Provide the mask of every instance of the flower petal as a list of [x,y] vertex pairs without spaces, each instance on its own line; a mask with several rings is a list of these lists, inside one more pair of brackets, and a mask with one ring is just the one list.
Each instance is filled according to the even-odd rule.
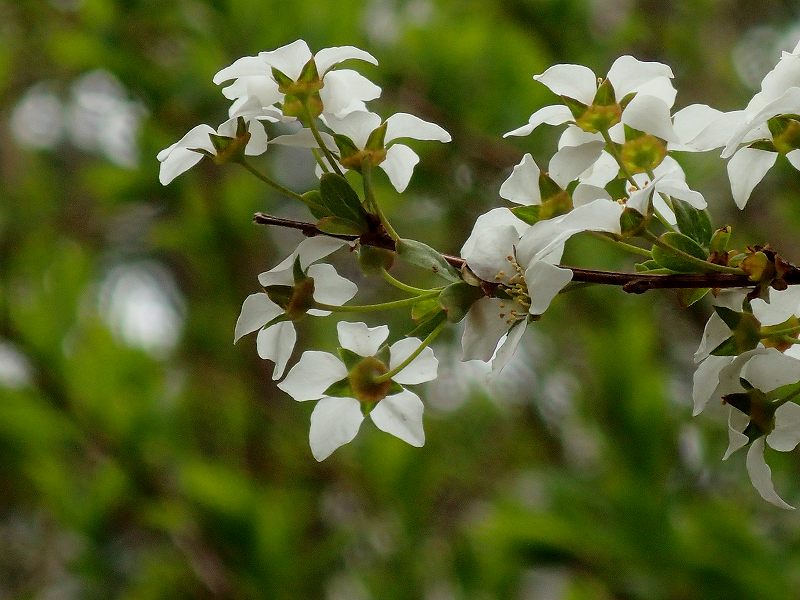
[[754,187],[763,179],[769,169],[774,165],[778,155],[774,152],[749,148],[742,148],[736,152],[727,164],[727,168],[733,197],[736,204],[740,209],[744,208]]
[[729,444],[724,455],[722,460],[726,460],[735,452],[749,443],[749,437],[743,433],[750,420],[748,416],[730,406],[729,410],[728,423]]
[[502,137],[517,136],[525,136],[531,134],[540,124],[559,125],[572,121],[575,119],[567,106],[561,105],[549,105],[538,110],[531,115],[527,124],[513,130],[506,132]]
[[[315,236],[310,238],[306,238],[300,242],[294,252],[267,273],[274,273],[292,268],[296,257],[299,257],[301,266],[305,270],[308,266],[328,256],[337,250],[350,244],[346,241],[324,236]],[[262,286],[268,285],[261,281],[260,275],[259,280]]]
[[268,64],[258,56],[246,56],[236,60],[234,63],[216,73],[213,78],[213,83],[218,85],[226,81],[243,77],[258,76],[270,76],[270,69]]
[[283,312],[281,308],[270,300],[266,293],[256,293],[248,296],[243,303],[242,308],[235,327],[234,344],[243,336],[260,328]]
[[342,348],[349,350],[363,357],[367,357],[374,356],[378,351],[380,347],[386,340],[389,334],[389,328],[385,324],[370,328],[364,322],[350,322],[340,321],[337,325],[337,329],[339,342]]
[[424,406],[420,398],[411,391],[403,390],[402,392],[386,397],[375,406],[369,414],[373,422],[380,430],[393,435],[413,446],[420,447],[424,445],[425,437],[423,426],[423,417]]
[[800,288],[793,286],[781,291],[776,290],[773,288],[769,288],[769,303],[760,298],[756,298],[751,301],[751,306],[753,314],[758,320],[762,326],[770,326],[779,324],[800,313]]
[[512,173],[501,186],[499,195],[503,198],[522,205],[537,205],[541,204],[541,196],[539,186],[539,179],[540,171],[530,153],[526,153],[520,163],[514,167]]
[[297,80],[304,66],[312,57],[310,49],[305,41],[301,40],[297,40],[272,51],[259,52],[258,57],[268,65],[268,72],[271,72],[271,68],[276,68],[293,80]]
[[262,359],[274,361],[275,365],[272,376],[274,381],[280,379],[291,356],[296,342],[296,331],[293,323],[289,321],[282,321],[259,331],[257,338],[257,352]]
[[693,409],[693,416],[699,415],[705,408],[708,402],[716,389],[719,382],[719,374],[721,370],[731,363],[733,357],[719,356],[708,356],[705,360],[699,364],[693,375],[693,390],[692,395],[694,408]]
[[341,397],[325,397],[319,401],[312,412],[309,436],[311,451],[317,461],[322,461],[332,454],[335,450],[354,439],[357,434],[364,417],[361,411],[360,403],[355,398]]
[[662,99],[652,96],[637,94],[624,109],[621,119],[624,124],[637,130],[649,133],[669,142],[679,142],[679,138],[673,130],[669,107]]
[[525,279],[527,283],[531,302],[529,312],[534,315],[539,315],[545,312],[556,295],[572,280],[573,274],[571,270],[558,267],[543,261],[535,261],[525,272]]
[[495,379],[510,362],[514,357],[524,334],[527,328],[527,321],[523,320],[514,324],[501,341],[491,361],[492,370],[490,374],[490,379]]
[[783,386],[800,382],[800,360],[786,355],[774,348],[769,348],[763,353],[752,357],[743,368],[741,376],[762,392],[769,392]]
[[194,151],[194,148],[204,149],[214,154],[216,152],[210,140],[209,135],[215,133],[214,129],[207,125],[203,124],[195,127],[188,132],[177,142],[159,152],[156,157],[160,162],[159,182],[163,185],[167,185],[179,175],[198,163],[203,158],[203,154]]
[[396,113],[386,120],[387,128],[385,139],[385,144],[388,145],[394,140],[402,138],[409,138],[419,140],[428,140],[444,142],[450,142],[452,138],[448,132],[438,125],[407,113]]
[[[409,364],[392,378],[395,382],[405,385],[413,385],[433,380],[437,377],[438,361],[434,355],[433,348],[425,347],[419,355]],[[391,371],[409,357],[421,345],[421,340],[414,338],[403,338],[390,346],[390,360],[389,367]]]
[[414,167],[420,160],[418,155],[410,148],[402,144],[395,144],[388,148],[385,160],[379,165],[387,174],[392,184],[398,192],[403,192],[406,188],[410,180]]
[[555,94],[575,99],[587,105],[591,104],[597,91],[597,82],[595,74],[587,67],[581,65],[567,64],[559,64],[550,67],[540,75],[535,75],[533,78],[547,86]]
[[479,216],[474,223],[472,231],[460,250],[460,256],[465,258],[474,252],[477,241],[486,231],[499,226],[511,226],[517,231],[517,239],[526,230],[531,227],[515,216],[508,208],[495,208]]
[[334,383],[347,377],[347,369],[339,358],[327,352],[315,351],[305,351],[298,362],[292,367],[284,380],[277,386],[298,401],[315,400],[323,397],[326,390]]
[[[317,68],[320,75],[324,75],[330,68],[337,64],[346,60],[353,59],[365,61],[374,65],[378,65],[377,59],[368,52],[353,46],[342,46],[321,49],[316,53],[314,57]],[[327,84],[327,76],[325,79]]]
[[492,282],[507,282],[510,277],[517,274],[508,258],[515,256],[515,245],[520,241],[516,228],[510,225],[502,225],[483,229],[475,237],[475,242],[470,252],[464,256],[470,269],[482,279]]
[[800,442],[800,405],[793,402],[788,402],[779,407],[775,412],[775,429],[767,436],[766,440],[769,446],[778,451],[785,452],[792,451]]
[[771,478],[771,471],[764,459],[764,438],[760,437],[753,442],[747,454],[746,467],[752,483],[763,499],[781,508],[788,509],[795,509],[779,497],[774,488]]
[[324,121],[327,126],[336,133],[347,137],[359,148],[363,149],[365,146],[371,133],[381,125],[381,118],[376,113],[361,111],[352,112],[341,118],[329,115],[324,115]]
[[[339,275],[333,266],[324,263],[311,265],[308,270],[308,275],[314,279],[314,289],[313,298],[322,304],[342,305],[354,297],[358,290],[357,285],[349,280]],[[307,313],[316,316],[326,316],[329,312],[316,309],[309,309]]]
[[495,353],[499,341],[506,333],[510,326],[507,315],[509,305],[515,305],[522,315],[525,311],[524,307],[511,301],[495,298],[484,297],[477,300],[470,308],[466,315],[464,330],[462,337],[462,361],[473,360],[489,361]]
[[320,91],[320,96],[323,102],[323,109],[325,113],[341,118],[354,111],[366,111],[364,101],[372,100],[380,96],[381,88],[359,73],[348,69],[343,69],[329,72],[325,77],[325,85]]
[[625,55],[617,58],[608,71],[607,76],[614,88],[616,99],[620,100],[629,93],[635,91],[641,86],[655,79],[669,79],[673,77],[672,69],[667,65],[657,62],[643,62],[629,55]]
[[605,145],[604,141],[599,140],[572,147],[566,146],[558,150],[549,162],[549,175],[561,188],[565,188],[581,174],[593,165],[600,157]]

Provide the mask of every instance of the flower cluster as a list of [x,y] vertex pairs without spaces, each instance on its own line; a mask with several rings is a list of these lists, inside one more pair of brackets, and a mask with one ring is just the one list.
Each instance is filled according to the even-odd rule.
[[[558,295],[578,282],[621,285],[627,293],[674,287],[684,307],[710,296],[713,310],[695,356],[694,411],[698,415],[714,399],[728,406],[730,444],[725,458],[747,445],[747,470],[761,497],[781,507],[790,507],[774,490],[764,450],[792,451],[800,440],[800,360],[800,290],[800,270],[767,246],[730,247],[731,227],[713,227],[703,194],[689,186],[679,156],[717,149],[728,162],[732,199],[741,209],[780,153],[800,169],[800,46],[782,56],[745,109],[725,113],[699,103],[672,113],[676,98],[672,70],[665,64],[622,56],[600,77],[583,65],[557,64],[533,78],[556,95],[558,102],[535,111],[525,125],[504,134],[509,137],[529,136],[542,126],[563,126],[556,151],[544,169],[526,152],[499,189],[499,196],[513,204],[480,215],[457,257],[444,255],[418,240],[401,237],[384,212],[372,180],[378,167],[398,192],[406,190],[419,157],[403,140],[451,141],[442,127],[405,112],[383,118],[366,107],[381,90],[358,71],[338,67],[346,61],[377,64],[373,55],[354,47],[327,48],[314,54],[302,40],[275,50],[241,58],[213,77],[231,103],[227,120],[217,129],[201,124],[158,155],[165,184],[207,156],[217,164],[239,163],[276,191],[307,206],[314,222],[296,222],[257,213],[258,223],[296,227],[308,236],[285,260],[257,277],[263,290],[246,297],[235,328],[234,341],[256,330],[258,355],[275,363],[273,374],[279,388],[298,401],[317,400],[311,417],[310,446],[319,461],[355,438],[364,420],[416,447],[424,443],[422,399],[403,387],[435,379],[438,365],[430,345],[447,325],[463,321],[462,358],[490,362],[494,377],[512,360],[528,325],[541,318]],[[408,310],[411,323],[406,336],[388,345],[389,327],[339,321],[337,354],[306,350],[283,377],[294,355],[296,324],[308,315],[355,312]],[[319,186],[303,192],[290,190],[255,168],[248,159],[265,152],[270,143],[308,148],[315,160]],[[600,271],[561,263],[569,240],[579,235],[597,238],[637,258],[633,272]],[[357,258],[364,278],[379,277],[403,297],[365,305],[350,304],[359,289],[326,261],[345,247]],[[404,261],[438,277],[438,284],[419,285],[400,280],[391,272],[395,261]],[[270,137],[275,126],[294,127],[292,133]]]

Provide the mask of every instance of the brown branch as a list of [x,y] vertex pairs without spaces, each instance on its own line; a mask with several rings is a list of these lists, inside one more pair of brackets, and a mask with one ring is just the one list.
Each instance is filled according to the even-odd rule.
[[[558,265],[562,268],[569,269],[573,272],[573,281],[620,286],[626,292],[640,294],[652,289],[722,288],[751,287],[755,285],[745,274],[740,275],[724,273],[684,274],[659,275],[586,269],[564,265]],[[383,231],[370,231],[360,236],[356,235],[330,234],[321,230],[313,223],[296,221],[275,217],[261,213],[255,213],[253,221],[259,224],[280,226],[299,230],[308,237],[323,235],[349,241],[358,241],[362,244],[394,250],[394,241]],[[792,265],[782,278],[788,284],[800,284],[800,269]],[[442,256],[453,266],[460,269],[465,265],[465,259],[447,254]]]

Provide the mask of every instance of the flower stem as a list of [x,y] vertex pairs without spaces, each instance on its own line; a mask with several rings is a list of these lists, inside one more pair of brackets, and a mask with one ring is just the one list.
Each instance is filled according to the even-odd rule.
[[314,303],[314,308],[334,312],[371,312],[394,309],[400,307],[410,306],[428,298],[433,298],[439,294],[441,290],[432,290],[414,297],[382,303],[363,305],[333,305],[317,302]]
[[653,242],[653,244],[682,259],[687,262],[702,268],[706,271],[712,271],[722,273],[727,273],[740,275],[744,272],[737,268],[714,264],[702,259],[696,257],[670,245],[648,230],[645,230],[642,235],[647,239]]
[[334,171],[342,177],[343,173],[340,168],[330,149],[327,148],[322,138],[316,123],[316,119],[312,115],[307,103],[304,107],[308,124],[313,136],[317,143],[320,149],[324,154]]
[[388,372],[375,378],[375,383],[381,383],[389,380],[400,372],[418,357],[421,352],[433,342],[443,329],[447,322],[446,320],[442,320],[433,330],[420,344],[418,348],[399,364]]
[[259,179],[277,191],[287,196],[297,200],[304,201],[303,197],[299,194],[283,186],[260,172],[243,158],[239,162],[243,167]]
[[381,223],[389,236],[396,241],[400,239],[399,236],[390,223],[381,209],[374,195],[374,190],[372,184],[372,166],[368,160],[362,162],[361,172],[364,187],[365,201],[367,209],[373,211],[379,218]]
[[433,291],[439,291],[443,288],[427,289],[419,288],[411,286],[400,281],[391,275],[385,268],[381,268],[380,274],[384,280],[391,285],[405,292],[419,296],[427,294]]

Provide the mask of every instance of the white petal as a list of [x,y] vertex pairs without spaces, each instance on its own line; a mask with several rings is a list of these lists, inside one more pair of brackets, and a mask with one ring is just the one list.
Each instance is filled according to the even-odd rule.
[[514,248],[519,239],[516,229],[510,225],[502,225],[497,227],[482,229],[475,238],[475,242],[471,251],[464,256],[470,269],[482,279],[492,282],[507,282],[509,278],[517,274],[507,257],[513,257],[515,253]]
[[779,324],[784,322],[792,316],[800,314],[800,287],[793,286],[781,291],[770,288],[769,293],[769,303],[760,298],[752,299],[751,304],[753,314],[758,320],[762,326],[770,326]]
[[470,308],[466,315],[464,331],[462,337],[462,361],[478,359],[487,363],[494,354],[499,341],[506,333],[509,328],[507,313],[512,306],[517,308],[521,314],[526,310],[520,305],[513,302],[496,298],[483,297],[477,300]]
[[[412,362],[391,379],[402,385],[412,385],[434,380],[437,376],[438,362],[431,347],[426,347]],[[391,371],[410,356],[420,346],[421,342],[418,338],[403,338],[390,346],[390,360],[389,367]]]
[[573,147],[564,147],[558,150],[549,163],[549,175],[560,187],[565,188],[582,173],[592,166],[599,158],[605,145],[604,141],[593,141],[582,145]]
[[270,75],[270,71],[269,67],[262,59],[257,56],[247,56],[238,59],[232,64],[216,73],[213,78],[213,83],[219,84],[225,81],[242,77]]
[[547,69],[543,74],[533,76],[535,80],[540,81],[556,94],[575,99],[587,105],[591,104],[597,91],[597,82],[595,74],[588,68],[582,65],[566,64],[558,64]]
[[370,417],[374,423],[380,430],[393,435],[413,446],[420,447],[424,445],[425,437],[422,418],[424,406],[420,398],[415,394],[406,389],[397,394],[388,396],[379,402],[370,413]]
[[351,112],[365,109],[364,102],[380,97],[381,88],[359,73],[348,69],[343,69],[329,72],[325,77],[325,83],[320,93],[325,113],[331,114],[336,117],[342,118]]
[[[316,236],[303,239],[298,245],[294,252],[267,273],[272,273],[292,269],[296,257],[299,257],[301,266],[304,270],[311,264],[328,256],[337,250],[350,244],[348,242],[325,236]],[[261,285],[266,287],[266,284],[259,279]]]
[[282,321],[259,331],[257,338],[257,352],[262,359],[274,361],[275,365],[272,376],[274,381],[280,379],[291,356],[296,342],[296,333],[293,322],[288,321]]
[[526,230],[531,227],[515,216],[508,208],[495,208],[479,216],[474,223],[472,232],[461,248],[460,252],[460,256],[465,257],[469,256],[474,250],[478,239],[482,236],[484,232],[498,226],[502,226],[507,225],[513,227],[517,233],[517,239]]
[[369,53],[354,46],[343,46],[337,47],[324,48],[317,52],[314,57],[318,72],[321,75],[325,74],[331,67],[345,60],[354,59],[368,62],[374,65],[378,65],[377,59]]
[[725,146],[732,132],[740,123],[742,119],[741,111],[724,113],[718,110],[702,104],[693,104],[675,113],[673,117],[673,127],[680,142],[679,146],[670,149],[690,151],[705,151]]
[[[731,330],[717,313],[713,312],[706,323],[700,344],[693,357],[695,362],[698,363],[708,357],[711,352],[723,342],[731,336]],[[740,305],[739,310],[742,310]]]
[[794,150],[787,153],[786,156],[790,163],[795,169],[800,170],[800,149]]
[[678,142],[679,140],[672,127],[669,107],[660,99],[652,96],[637,94],[625,108],[622,114],[622,122],[630,127],[653,135],[667,141]]
[[284,380],[277,386],[298,401],[313,400],[322,398],[326,390],[334,383],[347,377],[347,370],[344,364],[335,356],[327,352],[315,351],[305,351],[300,359],[292,368]]
[[245,154],[249,156],[255,156],[263,154],[266,150],[268,146],[268,140],[266,132],[262,123],[257,120],[253,119],[248,122],[248,130],[251,136],[245,148]]
[[572,197],[573,205],[576,207],[582,206],[598,199],[603,199],[608,201],[612,200],[611,196],[604,188],[582,183],[577,185],[572,193]]
[[539,315],[546,311],[554,297],[572,280],[573,274],[570,269],[560,268],[543,261],[535,261],[525,272],[525,277],[531,299],[530,314]]
[[290,266],[279,270],[275,269],[259,274],[258,279],[260,284],[264,287],[279,285],[284,286],[294,286],[293,270]]
[[707,356],[706,360],[700,363],[693,375],[693,390],[692,395],[694,408],[693,409],[693,416],[697,416],[703,411],[719,383],[719,374],[721,370],[731,363],[733,357],[717,356]]
[[281,47],[275,50],[266,52],[260,52],[258,56],[260,59],[272,67],[276,68],[293,80],[297,80],[304,66],[312,57],[311,51],[305,41],[301,40],[296,41]]
[[408,113],[396,113],[386,120],[387,128],[385,139],[385,144],[387,145],[394,140],[402,138],[408,138],[420,140],[430,140],[444,142],[452,141],[449,133],[438,125],[424,120]]
[[733,197],[736,204],[740,209],[744,208],[754,187],[759,183],[774,164],[778,153],[750,148],[743,148],[736,152],[727,164],[727,168]]
[[767,351],[751,358],[742,370],[742,376],[755,387],[764,392],[769,392],[782,386],[800,382],[800,360],[788,356],[773,348],[769,348]]
[[348,137],[359,148],[364,148],[371,133],[381,125],[381,118],[377,114],[370,112],[359,111],[350,113],[343,117],[339,118],[329,115],[324,115],[324,121],[328,127],[337,133]]
[[749,131],[765,122],[772,117],[783,114],[797,114],[800,110],[800,87],[792,87],[784,92],[781,96],[763,106],[757,113],[753,115],[747,120],[733,133],[721,155],[724,158],[728,158],[735,150],[738,144],[742,142]]
[[392,184],[398,192],[403,192],[406,188],[410,180],[414,167],[419,161],[419,156],[410,148],[402,144],[395,144],[388,148],[385,160],[379,165],[387,174]]
[[539,186],[539,179],[540,171],[538,167],[530,154],[526,153],[520,163],[514,167],[513,172],[500,188],[499,195],[503,198],[522,205],[537,205],[541,204],[541,198]]
[[503,137],[528,135],[541,124],[558,125],[573,121],[574,117],[568,108],[563,105],[551,105],[541,108],[532,114],[527,124],[523,126],[505,133]]
[[[278,136],[271,140],[272,144],[282,145],[291,147],[310,148],[318,148],[319,145],[310,129],[304,129],[297,130],[295,133]],[[320,133],[326,146],[330,148],[334,148],[335,144],[331,135],[321,131]]]
[[618,57],[610,68],[607,76],[614,88],[618,100],[648,81],[658,78],[672,78],[673,74],[671,69],[668,65],[657,62],[644,62],[628,55]]
[[[313,296],[315,300],[321,303],[340,306],[344,304],[356,295],[358,288],[356,284],[338,274],[332,265],[324,264],[315,264],[308,268],[308,276],[314,278],[314,291]],[[314,309],[310,309],[308,314],[314,314],[318,312],[324,312],[324,315],[316,314],[316,316],[326,316],[328,312]]]
[[619,171],[619,166],[614,158],[608,152],[603,151],[596,162],[580,176],[580,181],[586,184],[596,186],[601,188],[605,187],[608,183],[616,178]]
[[319,401],[312,412],[309,436],[310,445],[313,455],[317,461],[322,461],[332,454],[335,450],[354,439],[364,418],[361,409],[360,404],[356,399],[344,397],[325,397]]
[[527,321],[523,320],[514,324],[505,337],[500,343],[491,362],[492,370],[490,374],[490,379],[494,380],[500,375],[502,371],[511,361],[514,357],[524,334],[527,328]]
[[655,182],[652,182],[641,189],[631,192],[625,204],[626,207],[635,210],[643,215],[647,215],[649,212],[650,202],[656,187]]
[[235,327],[234,344],[243,336],[260,328],[283,312],[281,308],[270,300],[266,293],[256,293],[248,296],[243,303],[242,308]]
[[337,325],[337,329],[339,342],[342,348],[349,350],[363,357],[367,357],[374,356],[378,351],[380,347],[386,340],[389,334],[389,329],[387,325],[382,325],[370,328],[363,322],[348,322],[340,321]]
[[695,208],[701,210],[705,209],[707,204],[703,196],[698,192],[691,190],[685,182],[679,179],[665,178],[658,183],[657,187],[659,192],[666,194],[674,198],[685,201]]
[[729,410],[728,424],[729,444],[724,455],[722,460],[727,460],[732,454],[748,444],[749,440],[747,436],[743,432],[748,425],[750,421],[749,417],[737,409],[730,407]]
[[775,429],[767,436],[766,440],[769,446],[778,451],[785,452],[792,451],[800,442],[800,405],[793,402],[788,402],[779,407],[775,413]]
[[771,471],[764,459],[764,438],[762,437],[754,441],[748,451],[746,463],[748,473],[752,483],[763,499],[781,508],[788,509],[795,509],[779,497],[774,488],[771,478]]
[[208,135],[215,133],[214,129],[204,124],[195,127],[188,132],[177,142],[159,152],[157,158],[161,163],[160,167],[159,180],[165,186],[178,176],[196,164],[203,158],[203,154],[193,151],[194,148],[204,149],[214,154],[216,153]]

